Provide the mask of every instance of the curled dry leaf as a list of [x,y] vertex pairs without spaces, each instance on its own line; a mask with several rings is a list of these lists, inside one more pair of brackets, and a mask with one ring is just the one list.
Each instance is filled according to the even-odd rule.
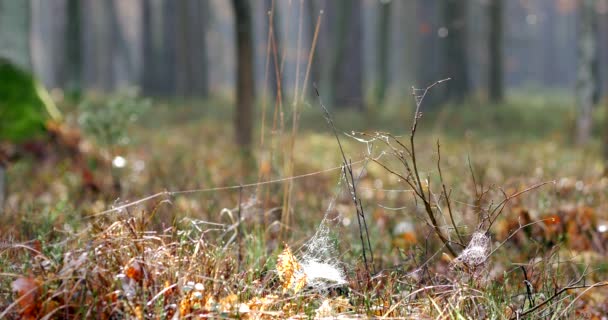
[[20,314],[23,319],[31,318],[35,318],[38,312],[39,308],[38,301],[39,289],[39,285],[36,280],[32,278],[21,277],[13,281],[11,285],[13,292],[15,292],[19,301],[18,304],[21,307]]
[[279,276],[282,282],[283,292],[285,292],[291,289],[295,294],[299,291],[305,286],[306,282],[306,275],[303,271],[301,264],[297,260],[294,255],[293,255],[289,246],[285,245],[285,249],[278,257],[276,269]]

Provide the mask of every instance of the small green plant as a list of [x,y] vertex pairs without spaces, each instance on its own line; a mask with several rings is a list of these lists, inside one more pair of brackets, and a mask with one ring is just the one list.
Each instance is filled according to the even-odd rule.
[[85,133],[95,138],[98,144],[111,149],[116,146],[121,146],[128,145],[131,141],[128,130],[130,125],[136,121],[145,111],[149,109],[150,101],[140,97],[136,89],[127,89],[107,98],[101,99],[93,97],[84,100],[79,106],[80,115],[79,120],[79,124]]
[[78,120],[81,127],[86,134],[92,136],[96,141],[99,146],[103,147],[108,154],[110,159],[113,159],[110,169],[110,174],[115,191],[121,190],[120,176],[117,170],[125,166],[127,161],[124,157],[120,156],[118,148],[128,145],[133,141],[128,131],[132,125],[150,107],[150,101],[140,97],[136,89],[127,89],[109,97],[100,99],[99,98],[91,97],[83,101],[79,106],[80,116]]

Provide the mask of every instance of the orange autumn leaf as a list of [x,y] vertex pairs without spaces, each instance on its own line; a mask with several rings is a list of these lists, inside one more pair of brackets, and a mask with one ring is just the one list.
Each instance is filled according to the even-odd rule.
[[11,285],[13,292],[15,292],[18,300],[18,304],[21,308],[20,314],[22,318],[35,318],[39,308],[38,301],[39,285],[35,279],[29,278],[21,277],[13,281]]
[[561,223],[561,218],[560,216],[556,214],[551,214],[553,215],[546,216],[543,220],[546,225],[560,225]]
[[128,265],[125,269],[125,275],[129,278],[134,280],[138,282],[142,280],[143,278],[143,268],[139,262],[135,261],[134,261]]
[[285,249],[278,257],[276,269],[279,276],[282,282],[283,291],[285,292],[291,288],[295,294],[304,287],[306,283],[306,276],[302,270],[302,268],[300,264],[292,253],[289,247],[286,245]]

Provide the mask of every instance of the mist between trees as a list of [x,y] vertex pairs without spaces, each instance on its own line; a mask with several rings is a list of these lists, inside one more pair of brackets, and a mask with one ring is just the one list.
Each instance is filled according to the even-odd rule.
[[[253,97],[261,95],[264,85],[276,96],[278,82],[284,95],[293,93],[298,63],[301,71],[306,67],[317,18],[323,12],[309,83],[317,84],[331,107],[367,110],[407,98],[410,86],[423,87],[436,80],[451,77],[450,85],[440,89],[426,102],[434,108],[448,102],[461,102],[472,97],[499,103],[509,89],[558,89],[573,100],[581,110],[578,139],[584,141],[589,130],[590,105],[597,103],[608,86],[608,0],[573,1],[433,0],[404,1],[368,0],[305,1],[271,0],[249,1],[197,0],[172,1],[168,0],[97,1],[87,0],[38,0],[22,1],[0,0],[0,55],[34,72],[48,88],[59,88],[78,92],[91,90],[110,92],[125,86],[138,86],[145,95],[161,97],[206,97],[210,95],[228,95],[237,88],[237,58],[249,59],[237,53],[236,29],[241,23],[235,17],[233,2],[245,4],[244,12],[250,21],[244,36],[250,39]],[[265,79],[269,29],[272,24],[274,45],[271,51],[267,83]],[[297,53],[299,10],[303,10],[303,47]]]

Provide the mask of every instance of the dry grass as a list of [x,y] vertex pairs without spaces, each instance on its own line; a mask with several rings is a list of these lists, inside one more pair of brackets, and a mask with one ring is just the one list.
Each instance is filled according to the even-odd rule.
[[[293,181],[292,214],[284,242],[294,248],[294,255],[300,260],[301,246],[317,232],[326,211],[340,263],[346,276],[347,284],[320,291],[307,285],[298,290],[284,290],[285,282],[276,271],[277,258],[285,246],[279,238],[283,181],[266,185],[269,197],[257,198],[256,187],[238,188],[243,181],[256,181],[258,173],[235,173],[233,155],[238,153],[223,141],[230,140],[230,130],[208,121],[135,129],[136,144],[121,151],[129,165],[119,172],[123,187],[118,203],[104,164],[92,169],[102,192],[82,191],[83,179],[65,154],[38,160],[26,158],[9,169],[11,179],[8,214],[2,217],[2,246],[0,250],[0,318],[162,318],[203,316],[253,318],[319,317],[454,318],[516,319],[518,312],[532,318],[591,317],[608,313],[603,287],[588,288],[605,284],[608,268],[605,261],[607,235],[598,228],[606,225],[606,179],[602,178],[598,151],[585,152],[550,140],[531,140],[510,144],[472,134],[466,138],[423,133],[417,138],[421,176],[429,176],[432,188],[438,187],[437,152],[435,141],[441,139],[442,172],[446,190],[437,194],[449,194],[455,219],[453,224],[445,207],[443,213],[435,212],[440,230],[455,240],[458,236],[450,226],[457,225],[467,246],[483,209],[540,182],[556,179],[557,183],[525,194],[510,201],[488,233],[490,240],[486,261],[472,268],[453,255],[445,254],[444,244],[435,237],[435,228],[424,221],[424,209],[400,180],[376,164],[369,164],[356,187],[366,213],[377,272],[369,277],[360,256],[362,251],[356,224],[352,200],[345,193],[334,193],[341,158],[331,137],[304,129],[295,142],[293,173],[316,172]],[[207,192],[169,193],[127,209],[93,217],[94,213],[164,190],[183,190],[213,188]],[[357,173],[367,153],[367,145],[343,137],[345,154],[352,157]],[[284,162],[280,158],[268,171],[269,179],[280,179]],[[219,186],[238,186],[227,190],[212,189]],[[488,190],[483,200],[478,197],[481,191]],[[374,152],[390,151],[376,146]],[[386,158],[386,165],[399,164]]]

